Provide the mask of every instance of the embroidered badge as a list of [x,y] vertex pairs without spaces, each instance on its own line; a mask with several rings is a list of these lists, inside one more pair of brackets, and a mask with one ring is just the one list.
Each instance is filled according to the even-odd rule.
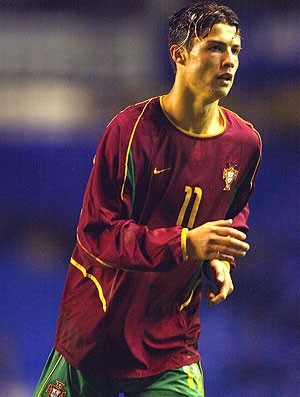
[[67,392],[63,390],[63,388],[65,385],[65,384],[57,380],[56,381],[56,386],[52,384],[49,385],[46,391],[46,392],[48,395],[48,397],[65,397],[67,394]]
[[223,179],[225,182],[225,187],[222,189],[225,191],[229,191],[231,188],[231,184],[237,179],[238,173],[239,172],[236,164],[228,163],[226,168],[223,169]]

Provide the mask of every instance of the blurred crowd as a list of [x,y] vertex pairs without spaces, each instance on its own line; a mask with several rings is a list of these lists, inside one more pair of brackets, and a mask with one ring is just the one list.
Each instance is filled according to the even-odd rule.
[[[151,96],[165,93],[170,87],[173,77],[167,54],[167,15],[189,2],[179,0],[157,1],[85,1],[63,2],[53,1],[0,1],[0,156],[1,160],[0,229],[0,299],[0,394],[7,397],[26,397],[31,395],[53,342],[56,319],[69,259],[75,240],[75,232],[83,194],[98,141],[105,126],[116,113],[126,106]],[[300,237],[299,200],[300,84],[299,31],[300,8],[296,1],[285,8],[286,2],[224,1],[225,5],[233,7],[241,18],[243,42],[240,67],[234,89],[223,104],[253,123],[260,132],[264,141],[263,161],[250,205],[251,210],[249,242],[252,247],[247,257],[239,261],[234,275],[235,291],[221,306],[210,308],[204,302],[200,314],[203,328],[199,346],[203,361],[207,397],[294,397],[300,394],[300,294],[297,256]]]

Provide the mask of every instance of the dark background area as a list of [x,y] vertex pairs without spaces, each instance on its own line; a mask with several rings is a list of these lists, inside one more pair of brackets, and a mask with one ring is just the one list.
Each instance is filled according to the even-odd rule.
[[[27,397],[31,395],[52,346],[61,295],[69,259],[75,240],[75,232],[83,195],[97,144],[103,130],[112,117],[126,106],[151,96],[166,93],[171,86],[173,77],[167,54],[167,15],[189,3],[185,1],[106,1],[0,1],[0,177],[1,183],[0,206],[0,322],[0,394],[9,397]],[[251,202],[250,230],[248,240],[252,247],[247,257],[239,261],[234,275],[235,291],[224,304],[209,308],[204,300],[200,313],[203,329],[198,346],[202,355],[207,397],[294,397],[300,395],[300,300],[298,267],[300,171],[299,156],[300,128],[299,106],[300,60],[299,55],[300,11],[298,2],[276,1],[226,1],[222,3],[233,7],[241,18],[243,40],[240,67],[232,93],[221,103],[253,123],[260,132],[264,143],[263,160]]]

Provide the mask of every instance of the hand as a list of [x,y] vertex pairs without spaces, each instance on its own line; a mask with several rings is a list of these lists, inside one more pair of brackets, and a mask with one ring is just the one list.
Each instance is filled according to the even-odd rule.
[[216,260],[212,260],[208,265],[207,274],[210,279],[213,283],[218,292],[214,293],[211,286],[207,286],[205,292],[205,296],[207,297],[209,306],[216,305],[223,301],[233,292],[234,288],[230,273],[226,265],[222,261]]
[[231,227],[232,223],[232,220],[218,220],[220,221],[208,222],[194,229],[188,231],[186,238],[187,255],[192,258],[202,260],[210,260],[217,259],[231,262],[236,257],[244,257],[249,249],[250,247],[248,243],[244,242],[246,235],[236,229]]

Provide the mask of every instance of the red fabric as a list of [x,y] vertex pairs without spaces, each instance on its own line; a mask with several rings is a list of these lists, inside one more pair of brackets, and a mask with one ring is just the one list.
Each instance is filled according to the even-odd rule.
[[[245,230],[249,211],[247,204],[253,185],[261,150],[260,138],[253,128],[234,114],[224,109],[222,111],[226,121],[226,127],[222,133],[208,138],[190,136],[177,129],[163,114],[157,97],[148,103],[144,102],[125,109],[109,124],[102,137],[96,154],[95,161],[87,186],[78,227],[78,240],[72,256],[73,260],[67,276],[57,328],[55,347],[75,367],[87,372],[122,377],[143,377],[152,375],[199,360],[197,340],[200,332],[200,325],[198,313],[201,299],[201,283],[196,282],[202,264],[194,260],[183,261],[181,247],[181,229],[193,221],[193,228],[209,221],[232,217],[237,227]],[[237,165],[238,175],[228,191],[224,190],[223,170],[230,163]],[[194,295],[189,304],[181,311],[181,307],[192,290]],[[105,301],[105,307],[99,296],[99,284]],[[184,215],[178,224],[180,211]]]

